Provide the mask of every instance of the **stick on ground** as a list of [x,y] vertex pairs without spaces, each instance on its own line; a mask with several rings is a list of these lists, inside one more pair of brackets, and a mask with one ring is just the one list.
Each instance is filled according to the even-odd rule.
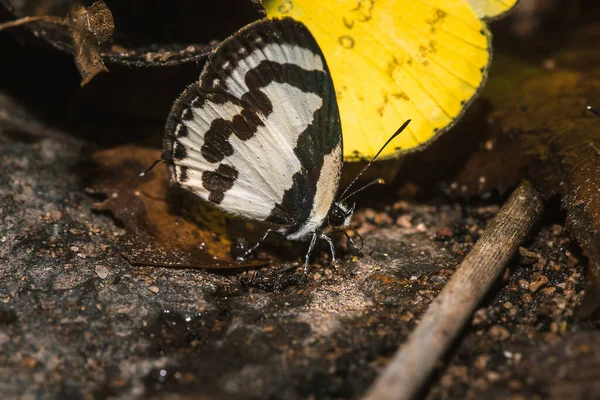
[[539,195],[529,182],[523,182],[512,194],[441,292],[433,301],[406,342],[398,351],[392,360],[365,395],[362,400],[397,400],[414,398],[441,358],[445,353],[490,288],[512,257],[525,237],[541,214],[544,207]]

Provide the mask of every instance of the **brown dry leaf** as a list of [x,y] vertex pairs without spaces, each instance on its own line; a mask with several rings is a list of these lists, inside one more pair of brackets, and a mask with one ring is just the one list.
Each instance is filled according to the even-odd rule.
[[64,18],[55,16],[30,16],[0,24],[0,30],[11,28],[27,24],[38,24],[42,26],[41,31],[45,33],[43,26],[49,27],[56,37],[67,38],[70,43],[64,47],[70,47],[82,79],[81,84],[83,86],[88,83],[99,73],[107,70],[100,55],[100,45],[111,37],[114,31],[114,20],[111,11],[103,1],[97,1],[87,8],[75,3],[70,9],[68,16]]
[[103,62],[99,52],[101,43],[102,43],[111,37],[114,31],[114,20],[111,11],[103,1],[97,1],[87,8],[80,5],[74,5],[71,9],[68,17],[70,34],[73,43],[74,51],[74,56],[77,67],[82,77],[81,86],[85,85],[99,73],[108,70]]
[[128,234],[125,236],[123,256],[134,265],[148,265],[174,267],[219,268],[236,268],[257,264],[256,262],[243,264],[232,262],[230,255],[231,241],[226,230],[227,217],[223,213],[206,203],[195,200],[189,202],[193,208],[188,207],[186,217],[191,214],[196,221],[192,222],[180,213],[184,211],[186,197],[184,193],[168,188],[165,165],[159,164],[143,178],[138,175],[161,156],[158,150],[129,145],[96,152],[92,158],[99,166],[91,184],[86,191],[95,194],[102,194],[106,196],[105,200],[94,204],[94,210],[107,211],[123,224]]
[[600,69],[589,71],[559,71],[546,74],[525,83],[522,92],[515,94],[519,100],[502,108],[497,114],[502,120],[502,124],[520,131],[521,148],[525,155],[535,157],[536,161],[529,168],[529,174],[547,196],[558,194],[562,197],[562,206],[567,210],[567,227],[583,249],[590,261],[589,276],[591,284],[586,292],[585,310],[583,314],[591,316],[600,312],[600,227],[600,119],[585,110],[586,104],[600,102]]
[[[503,84],[488,97],[495,110],[490,117],[501,130],[491,140],[492,145],[471,156],[458,176],[457,186],[468,187],[471,192],[477,192],[477,177],[486,176],[486,189],[497,187],[501,189],[518,181],[523,174],[527,175],[546,196],[560,195],[567,214],[567,226],[590,260],[589,277],[590,286],[586,292],[587,297],[580,316],[600,318],[600,119],[585,109],[587,105],[600,106],[600,54],[596,45],[600,39],[600,28],[580,32],[569,48],[557,53],[553,59],[556,69],[550,71],[538,69],[526,79],[518,72],[512,72],[520,67],[518,63],[506,69]],[[512,82],[509,74],[513,74]]]

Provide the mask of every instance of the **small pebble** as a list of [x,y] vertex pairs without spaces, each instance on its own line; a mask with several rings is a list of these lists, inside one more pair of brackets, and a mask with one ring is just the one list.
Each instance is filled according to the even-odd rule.
[[564,297],[558,296],[553,299],[557,309],[562,311],[566,309],[568,303]]
[[30,369],[34,368],[37,364],[37,361],[31,357],[27,356],[25,356],[21,361],[19,365],[21,367]]
[[484,354],[479,356],[475,359],[474,364],[475,368],[483,370],[486,369],[487,365],[491,358],[491,356],[487,354]]
[[400,317],[401,320],[406,322],[410,321],[414,319],[414,314],[409,311],[405,311]]
[[99,265],[95,267],[95,271],[97,275],[100,279],[104,279],[108,276],[109,272],[109,270],[104,266]]
[[450,388],[453,386],[454,382],[453,377],[449,374],[444,374],[440,380],[440,383],[442,387],[446,388]]
[[487,321],[487,316],[486,309],[482,308],[479,308],[474,314],[472,324],[474,325],[478,325],[483,323]]
[[518,282],[519,285],[522,289],[527,290],[529,289],[529,283],[528,281],[524,279],[520,279]]
[[556,288],[554,287],[548,287],[541,290],[541,292],[545,295],[550,295],[556,292]]
[[561,265],[553,260],[550,260],[549,265],[552,271],[560,271],[561,269]]
[[531,292],[535,292],[539,289],[544,286],[548,283],[548,278],[544,275],[539,273],[535,273],[529,283],[529,289]]
[[531,294],[527,293],[521,297],[521,301],[524,303],[531,303],[533,302],[533,298]]
[[480,378],[475,379],[472,384],[472,388],[480,392],[484,392],[488,390],[489,384],[486,380],[480,377]]
[[438,239],[442,239],[446,240],[452,237],[453,235],[453,229],[449,227],[446,226],[438,230],[435,234],[436,238]]
[[513,379],[511,379],[508,383],[509,390],[510,389],[514,391],[520,390],[522,388],[522,384],[520,381]]
[[408,228],[412,228],[412,222],[411,224],[412,217],[409,215],[402,215],[396,219],[396,225],[400,226],[400,227],[408,229]]
[[148,289],[152,292],[156,294],[158,293],[160,289],[159,288],[158,286],[150,286]]
[[385,213],[377,213],[374,219],[374,223],[378,225],[392,225],[393,221],[391,217],[387,214]]
[[112,53],[119,54],[125,54],[127,53],[127,49],[122,46],[118,45],[114,44],[116,45],[112,45],[111,50]]
[[533,264],[540,259],[537,253],[530,251],[524,247],[520,247],[519,249],[519,253],[522,258],[523,256],[523,260],[521,260],[522,263],[527,264]]
[[564,232],[564,230],[563,226],[558,224],[554,224],[552,227],[552,234],[555,236],[557,236]]
[[512,360],[513,364],[516,365],[520,364],[521,360],[522,362],[523,355],[520,353],[513,353]]
[[394,203],[392,207],[393,210],[396,211],[406,211],[410,209],[410,206],[408,202],[404,201],[399,201],[395,203]]
[[487,372],[486,376],[489,382],[498,382],[501,378],[501,377],[500,373],[494,371],[490,371],[488,372]]
[[166,52],[164,53],[163,53],[159,60],[160,62],[164,62],[168,60],[171,56],[171,54],[170,52]]
[[489,329],[489,333],[493,340],[500,342],[507,340],[510,336],[510,335],[509,331],[505,328],[499,325],[494,325]]

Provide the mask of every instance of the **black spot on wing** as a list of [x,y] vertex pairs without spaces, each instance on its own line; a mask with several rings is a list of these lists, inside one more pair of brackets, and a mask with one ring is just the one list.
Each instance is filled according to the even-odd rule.
[[212,122],[210,127],[204,135],[204,143],[201,148],[201,154],[206,160],[212,163],[216,163],[222,161],[224,158],[233,155],[234,150],[229,141],[229,138],[233,132],[233,129],[230,122],[223,119],[217,119]]
[[178,166],[179,174],[179,180],[183,183],[187,182],[189,180],[188,169],[187,167],[181,166],[179,168]]
[[175,144],[174,148],[173,159],[177,161],[181,160],[187,157],[187,151],[184,146],[180,143],[176,141]]
[[[248,79],[246,77],[246,81],[249,88],[249,91],[242,96],[242,100],[247,104],[252,104],[256,110],[257,110],[267,117],[273,110],[273,105],[270,99],[264,92],[260,91],[260,88],[267,86],[269,83],[274,81],[273,76],[269,77],[260,77],[254,81],[248,82]],[[255,69],[249,71],[249,73],[255,70]]]
[[232,128],[234,133],[239,139],[243,140],[247,140],[252,138],[256,133],[259,126],[264,126],[264,123],[254,110],[246,108],[241,112],[241,115],[237,115],[233,118],[232,123]]
[[175,136],[178,138],[188,137],[189,133],[188,129],[184,124],[180,123],[177,127],[175,131]]
[[193,107],[198,108],[196,107],[201,107],[203,103],[204,98],[202,98],[199,96],[194,98],[193,99],[190,103],[190,106]]
[[210,192],[208,199],[215,204],[220,204],[224,197],[224,193],[232,187],[238,176],[238,171],[234,168],[228,165],[220,164],[218,168],[214,171],[205,171],[202,175],[202,179],[203,187]]
[[[231,102],[235,102],[235,98],[228,94],[224,92],[216,92],[212,91],[214,92],[207,93],[206,99],[210,100],[212,103],[219,104],[225,104]],[[205,104],[203,102],[201,105]]]
[[193,119],[194,117],[191,108],[185,108],[182,112],[180,117],[182,121],[188,121]]
[[[245,82],[251,92],[257,91],[273,82],[280,83],[285,83],[298,88],[305,92],[315,93],[322,97],[323,93],[323,85],[329,78],[326,72],[317,70],[306,70],[296,64],[290,63],[283,63],[275,61],[263,60],[254,68],[248,71],[245,76]],[[265,99],[270,101],[263,92],[252,95],[257,96],[263,95]],[[249,102],[255,102],[250,100],[255,98],[246,94]]]

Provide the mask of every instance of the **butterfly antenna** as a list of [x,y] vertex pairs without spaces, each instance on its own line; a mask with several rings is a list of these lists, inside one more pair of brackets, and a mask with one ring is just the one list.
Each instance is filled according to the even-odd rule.
[[156,159],[158,160],[154,161],[152,165],[143,172],[142,172],[137,176],[143,177],[155,167],[159,162],[163,161],[162,157],[161,159]]
[[383,179],[379,178],[372,181],[358,189],[354,191],[342,199],[341,202],[345,201],[349,198],[360,192],[365,189],[376,184],[384,184],[385,182]]
[[591,106],[587,106],[587,109],[591,112],[595,114],[596,116],[600,117],[600,111],[597,109]]
[[[340,197],[344,198],[346,193],[356,182],[361,175],[367,170],[389,143],[401,133],[402,133],[411,121],[410,119],[405,121],[403,125],[390,137],[377,153],[371,160],[361,171],[347,187],[344,191]],[[368,186],[377,183],[381,183],[376,180],[367,185]],[[365,188],[365,187],[359,190],[359,191]],[[347,198],[351,196],[345,197]]]

